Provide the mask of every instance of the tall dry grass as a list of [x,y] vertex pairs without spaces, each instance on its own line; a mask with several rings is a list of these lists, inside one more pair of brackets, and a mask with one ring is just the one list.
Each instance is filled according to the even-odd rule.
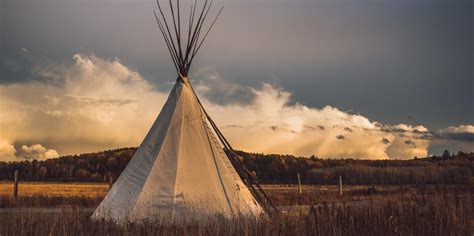
[[255,219],[242,218],[230,220],[218,217],[209,219],[206,223],[186,224],[188,225],[146,223],[140,224],[128,224],[120,226],[107,222],[95,222],[90,220],[91,211],[78,208],[56,212],[42,212],[0,213],[0,235],[7,235],[472,235],[473,229],[472,224],[473,209],[472,188],[462,192],[455,192],[437,191],[432,194],[422,194],[413,198],[395,198],[384,201],[376,201],[360,205],[353,205],[346,203],[323,203],[313,207],[308,212],[301,212],[283,213]]

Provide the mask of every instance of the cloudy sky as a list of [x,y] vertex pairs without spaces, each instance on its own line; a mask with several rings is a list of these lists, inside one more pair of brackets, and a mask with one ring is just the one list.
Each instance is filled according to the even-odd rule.
[[[308,156],[313,155],[327,158],[402,159],[441,153],[445,149],[453,151],[474,151],[474,49],[473,2],[469,0],[271,0],[220,0],[215,3],[226,7],[192,68],[190,76],[207,109],[236,148],[254,152],[285,153]],[[0,5],[0,160],[44,159],[62,155],[139,145],[158,113],[173,85],[176,75],[153,17],[154,0],[1,0]]]

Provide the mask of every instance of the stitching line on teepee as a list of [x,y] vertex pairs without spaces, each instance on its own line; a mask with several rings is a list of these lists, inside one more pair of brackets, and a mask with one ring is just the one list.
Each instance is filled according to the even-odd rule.
[[[219,167],[218,167],[216,159],[216,155],[211,143],[211,139],[209,136],[209,128],[206,123],[206,121],[204,118],[202,109],[200,106],[201,118],[202,122],[204,127],[211,151],[212,151],[212,155],[214,163],[219,179],[220,183],[227,201],[229,209],[230,209],[232,215],[234,213],[233,210],[227,191],[223,182]],[[194,93],[192,94],[195,96],[196,96]]]

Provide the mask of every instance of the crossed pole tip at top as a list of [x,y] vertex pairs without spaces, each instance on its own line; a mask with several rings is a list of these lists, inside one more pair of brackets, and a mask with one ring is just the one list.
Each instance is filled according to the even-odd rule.
[[[159,0],[157,0],[158,12],[154,11],[155,18],[157,22],[160,31],[166,44],[174,65],[177,72],[187,76],[188,73],[194,59],[211,29],[212,29],[223,9],[223,5],[217,12],[213,20],[207,21],[206,20],[213,4],[213,0],[203,0],[198,8],[198,0],[193,1],[189,10],[189,17],[186,24],[185,16],[182,18],[180,7],[180,0],[175,1],[169,0],[169,10],[167,15],[162,7]],[[185,21],[182,24],[181,20]]]
[[179,71],[178,74],[179,77],[177,78],[186,84],[189,83],[189,80],[187,76],[183,76]]

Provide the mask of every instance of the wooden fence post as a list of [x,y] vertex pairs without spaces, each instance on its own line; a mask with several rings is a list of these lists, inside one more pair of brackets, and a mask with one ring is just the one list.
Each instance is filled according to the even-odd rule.
[[343,192],[342,187],[343,189],[342,184],[342,177],[343,176],[339,175],[339,192],[341,197],[343,194]]
[[109,175],[109,190],[112,188],[113,184],[113,179],[111,175]]
[[302,188],[301,183],[300,173],[297,173],[298,183],[299,189],[299,193],[301,196],[302,192]]
[[14,175],[14,183],[13,196],[15,201],[17,200],[18,190],[18,170],[15,170]]

